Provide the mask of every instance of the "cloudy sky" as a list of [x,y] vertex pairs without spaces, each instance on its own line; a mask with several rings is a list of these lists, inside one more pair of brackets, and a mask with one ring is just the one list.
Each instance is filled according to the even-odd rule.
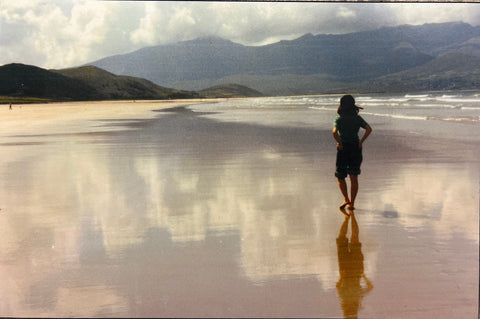
[[480,4],[392,3],[277,3],[257,2],[253,3],[237,2],[184,2],[64,0],[0,0],[0,65],[16,62],[35,65],[46,68],[64,68],[81,65],[111,55],[127,53],[143,47],[193,39],[198,37],[214,35],[245,45],[262,45],[285,39],[293,39],[304,34],[345,33],[372,29],[384,26],[446,22],[461,20],[475,26],[480,25]]

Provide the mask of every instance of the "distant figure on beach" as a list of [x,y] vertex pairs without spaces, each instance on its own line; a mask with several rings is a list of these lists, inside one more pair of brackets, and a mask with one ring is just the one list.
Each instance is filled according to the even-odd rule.
[[9,109],[12,110],[12,104],[10,102],[9,107]]
[[[340,278],[336,285],[336,289],[345,318],[357,318],[359,309],[361,308],[361,303],[364,296],[373,289],[373,285],[364,274],[364,256],[361,249],[361,244],[359,241],[359,228],[353,210],[349,215],[344,209],[340,209],[345,216],[345,219],[340,229],[338,237],[336,240],[339,269]],[[349,243],[347,235],[349,219],[351,219],[351,227],[352,231]],[[362,277],[365,283],[363,288],[361,282]]]
[[[344,209],[347,205],[350,210],[355,210],[355,201],[358,191],[358,176],[361,172],[360,167],[363,159],[362,152],[362,145],[372,131],[370,125],[358,114],[360,107],[356,106],[354,98],[350,95],[345,95],[340,99],[340,104],[337,111],[338,115],[334,121],[333,136],[337,143],[336,171],[335,172],[341,192],[344,197],[344,201],[340,208]],[[351,184],[350,196],[349,198],[346,180],[347,175],[349,175]],[[361,139],[359,139],[358,133],[360,128],[366,129]]]

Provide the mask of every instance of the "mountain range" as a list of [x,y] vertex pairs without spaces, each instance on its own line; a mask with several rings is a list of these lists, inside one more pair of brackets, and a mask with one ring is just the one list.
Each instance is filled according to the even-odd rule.
[[196,92],[162,87],[142,78],[127,76],[118,76],[94,66],[88,66],[58,70],[47,70],[34,66],[14,63],[0,67],[0,103],[19,103],[76,100],[124,100],[139,99],[147,100],[197,98],[257,97],[264,95],[257,91],[241,85],[235,84],[219,85]]
[[60,70],[48,70],[33,66],[13,63],[0,67],[0,95],[19,98],[30,97],[54,100],[162,99],[208,97],[238,97],[272,95],[289,95],[349,92],[408,92],[438,90],[478,89],[480,85],[480,28],[461,22],[416,26],[408,25],[340,35],[317,35],[307,34],[297,39],[263,46],[246,46],[223,39],[211,37],[145,48],[126,54],[108,57],[80,67]]
[[[292,41],[283,41],[263,46],[246,46],[219,38],[211,37],[145,48],[126,54],[113,56],[89,63],[116,74],[128,75],[147,79],[159,85],[195,91],[222,84],[235,83],[255,89],[266,95],[312,94],[349,90],[364,91],[391,91],[462,88],[468,89],[476,86],[476,70],[468,65],[476,65],[480,52],[480,28],[461,22],[418,25],[409,25],[381,28],[376,30],[337,35],[316,35],[308,34]],[[441,70],[435,65],[444,65]],[[412,83],[403,83],[406,79]]]

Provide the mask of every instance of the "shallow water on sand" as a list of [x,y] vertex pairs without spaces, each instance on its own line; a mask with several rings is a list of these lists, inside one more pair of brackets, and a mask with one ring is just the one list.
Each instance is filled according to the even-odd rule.
[[287,113],[283,110],[245,110],[235,115],[198,106],[159,113],[157,118],[132,121],[105,121],[107,131],[66,134],[51,133],[1,137],[0,190],[0,316],[33,316],[274,317],[332,317],[355,316],[373,318],[472,318],[478,315],[478,194],[479,178],[478,145],[457,143],[423,136],[423,144],[400,130],[377,130],[367,142],[356,213],[348,219],[337,208],[341,198],[333,175],[335,151],[330,129],[332,113],[316,113],[316,121],[327,124],[317,127],[297,124],[306,113]]

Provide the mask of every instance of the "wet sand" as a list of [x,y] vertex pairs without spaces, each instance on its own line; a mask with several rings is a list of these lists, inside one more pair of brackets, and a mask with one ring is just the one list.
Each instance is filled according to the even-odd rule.
[[123,111],[109,104],[88,114],[78,115],[83,105],[59,105],[72,113],[57,112],[56,118],[40,115],[40,106],[30,106],[28,117],[7,118],[8,109],[0,110],[0,177],[0,316],[107,317],[299,317],[336,318],[347,316],[369,318],[478,318],[479,144],[451,139],[437,139],[384,129],[376,130],[366,143],[356,213],[347,220],[338,207],[342,200],[334,176],[335,147],[330,129],[319,124],[319,128],[287,127],[244,122],[228,123],[207,112],[193,112],[188,106],[166,109],[162,106],[188,105],[144,103],[144,108],[130,109],[132,103],[125,103]]

